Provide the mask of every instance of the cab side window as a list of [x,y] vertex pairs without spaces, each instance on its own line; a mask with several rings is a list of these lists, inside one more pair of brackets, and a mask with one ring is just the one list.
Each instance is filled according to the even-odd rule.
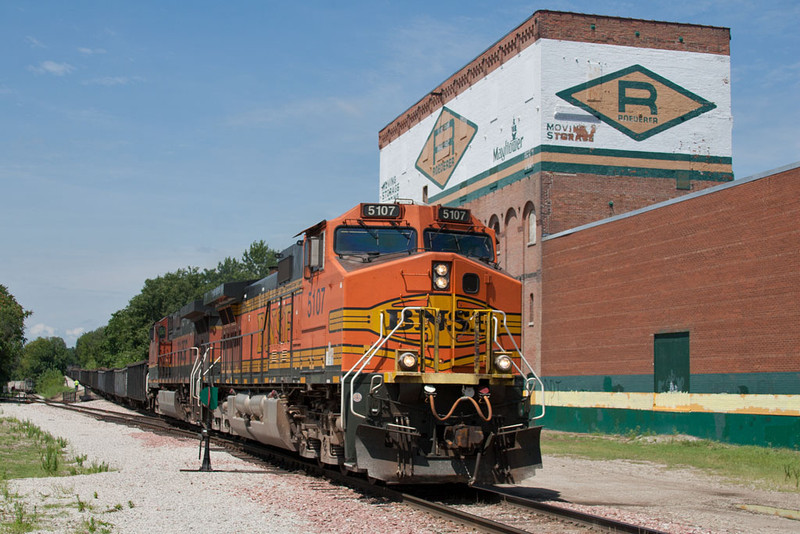
[[323,231],[318,234],[307,236],[305,243],[304,253],[305,263],[305,269],[306,276],[310,276],[314,272],[324,270],[325,232]]

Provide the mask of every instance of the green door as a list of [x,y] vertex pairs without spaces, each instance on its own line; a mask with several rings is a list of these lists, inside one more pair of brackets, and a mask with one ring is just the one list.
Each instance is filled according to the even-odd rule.
[[689,332],[680,332],[678,333],[656,334],[654,340],[654,389],[655,393],[670,392],[690,392],[690,367]]

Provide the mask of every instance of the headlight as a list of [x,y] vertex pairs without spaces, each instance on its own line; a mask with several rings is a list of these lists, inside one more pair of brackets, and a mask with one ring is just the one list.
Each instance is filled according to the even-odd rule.
[[404,371],[412,371],[416,370],[417,364],[417,355],[413,353],[409,352],[405,352],[399,356],[399,360],[398,363],[400,368]]
[[433,281],[433,290],[445,290],[449,288],[450,284],[450,275],[451,267],[449,263],[443,262],[438,262],[432,264]]
[[510,371],[513,363],[510,357],[506,355],[499,355],[495,360],[495,369],[500,372],[505,373]]

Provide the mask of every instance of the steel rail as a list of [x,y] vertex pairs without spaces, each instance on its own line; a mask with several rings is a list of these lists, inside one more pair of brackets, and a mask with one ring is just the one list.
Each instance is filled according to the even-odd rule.
[[457,521],[467,526],[475,527],[479,528],[482,532],[505,534],[530,534],[531,531],[524,530],[448,506],[430,501],[410,495],[406,493],[400,493],[399,501],[444,518]]
[[636,525],[596,515],[565,508],[536,501],[510,494],[501,490],[480,486],[473,486],[476,491],[493,496],[498,497],[504,501],[524,509],[532,509],[538,512],[561,519],[568,519],[589,526],[598,527],[612,531],[637,534],[668,534],[666,532]]

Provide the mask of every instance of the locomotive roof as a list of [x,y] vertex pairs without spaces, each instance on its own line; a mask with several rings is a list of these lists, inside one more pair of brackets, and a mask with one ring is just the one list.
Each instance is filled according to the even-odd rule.
[[280,285],[296,280],[302,277],[303,273],[303,247],[302,242],[296,243],[285,249],[281,253],[278,265],[278,269],[260,280],[248,284],[243,293],[242,299],[252,298],[262,293],[275,289]]

